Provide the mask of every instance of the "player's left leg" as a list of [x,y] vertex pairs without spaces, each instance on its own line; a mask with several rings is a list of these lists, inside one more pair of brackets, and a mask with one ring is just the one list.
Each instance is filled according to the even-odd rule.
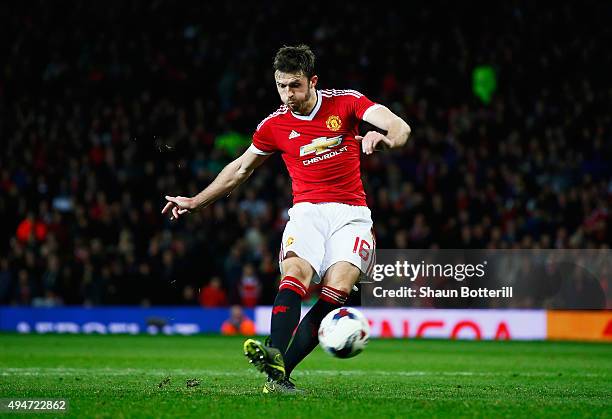
[[286,377],[289,377],[294,368],[318,345],[318,330],[322,320],[329,312],[344,305],[352,289],[353,285],[357,283],[360,277],[361,272],[359,268],[348,262],[344,261],[339,261],[330,267],[325,274],[323,281],[323,286],[319,300],[315,303],[301,321],[296,331],[290,346],[284,356]]

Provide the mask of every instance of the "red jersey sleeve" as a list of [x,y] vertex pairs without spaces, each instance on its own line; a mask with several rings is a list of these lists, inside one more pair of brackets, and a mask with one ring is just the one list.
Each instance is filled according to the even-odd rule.
[[367,111],[375,109],[378,107],[383,106],[373,102],[365,96],[357,92],[356,91],[357,95],[353,101],[353,111],[355,115],[358,119],[363,119]]
[[269,122],[263,121],[257,128],[252,138],[252,144],[249,149],[256,154],[264,155],[268,155],[273,153],[278,150],[274,137],[270,128]]

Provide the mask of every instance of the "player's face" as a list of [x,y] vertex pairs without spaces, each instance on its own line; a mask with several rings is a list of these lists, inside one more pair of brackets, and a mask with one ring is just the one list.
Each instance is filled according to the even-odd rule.
[[300,113],[306,113],[312,102],[316,100],[316,93],[315,88],[317,81],[317,75],[313,76],[309,79],[301,73],[297,74],[287,73],[276,71],[275,76],[276,84],[278,92],[283,103],[287,105],[293,112]]

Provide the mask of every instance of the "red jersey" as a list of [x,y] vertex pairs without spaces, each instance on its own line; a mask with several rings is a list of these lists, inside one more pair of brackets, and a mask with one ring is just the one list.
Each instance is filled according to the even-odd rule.
[[278,110],[267,117],[257,127],[250,150],[256,154],[265,155],[278,151],[282,156],[292,180],[293,196],[293,203],[306,202],[316,203],[327,202],[335,202],[366,207],[366,201],[360,174],[360,155],[361,145],[355,138],[358,133],[358,126],[365,113],[379,106],[356,90],[317,90],[317,103],[309,115],[294,114],[286,105],[282,105]]

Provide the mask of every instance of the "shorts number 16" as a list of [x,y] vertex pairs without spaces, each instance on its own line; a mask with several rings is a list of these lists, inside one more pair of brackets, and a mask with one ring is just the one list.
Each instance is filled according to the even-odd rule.
[[353,249],[353,253],[358,253],[358,254],[362,260],[367,261],[369,258],[371,247],[371,246],[367,241],[360,238],[361,237],[356,237]]

